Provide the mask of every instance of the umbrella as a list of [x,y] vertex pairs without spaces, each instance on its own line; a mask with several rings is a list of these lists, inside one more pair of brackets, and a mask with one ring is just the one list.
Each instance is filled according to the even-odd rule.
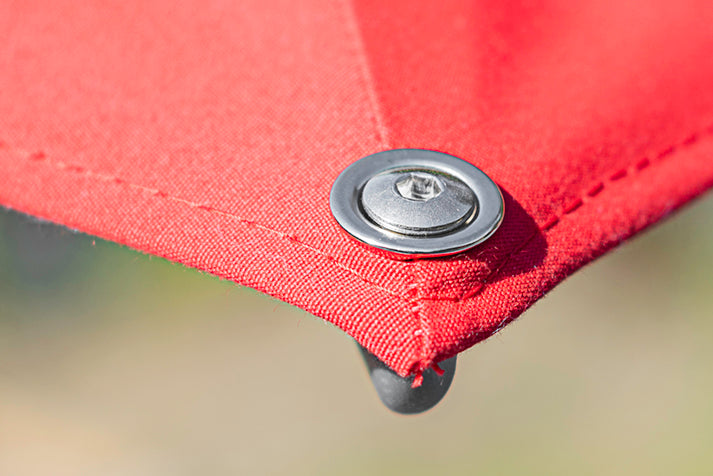
[[[213,273],[292,303],[342,328],[394,373],[419,385],[425,372],[502,329],[569,274],[713,186],[713,60],[712,8],[708,2],[635,2],[368,2],[364,1],[120,2],[80,5],[68,1],[10,2],[0,7],[0,143],[0,204]],[[332,216],[329,200],[334,181],[350,164],[379,152],[400,149],[432,150],[455,156],[477,167],[500,187],[505,213],[498,231],[478,245],[448,257],[395,259],[353,240]]]

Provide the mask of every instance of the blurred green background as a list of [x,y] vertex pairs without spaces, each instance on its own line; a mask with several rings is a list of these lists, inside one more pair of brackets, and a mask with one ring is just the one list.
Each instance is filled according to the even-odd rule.
[[713,474],[713,197],[709,196],[576,274],[498,335],[461,355],[453,387],[442,403],[426,415],[407,417],[391,414],[378,401],[355,345],[339,330],[299,310],[258,293],[196,271],[6,211],[0,212],[0,475],[21,475],[370,474],[592,474]]

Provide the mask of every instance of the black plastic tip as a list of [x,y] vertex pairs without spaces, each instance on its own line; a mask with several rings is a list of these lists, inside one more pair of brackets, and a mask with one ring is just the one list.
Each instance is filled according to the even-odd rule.
[[424,372],[422,385],[416,388],[411,387],[415,377],[411,376],[406,378],[401,377],[363,347],[359,345],[373,384],[382,403],[392,411],[402,414],[416,414],[424,412],[435,406],[445,395],[449,389],[455,373],[457,356],[438,363],[444,373],[440,377],[434,370],[429,369]]

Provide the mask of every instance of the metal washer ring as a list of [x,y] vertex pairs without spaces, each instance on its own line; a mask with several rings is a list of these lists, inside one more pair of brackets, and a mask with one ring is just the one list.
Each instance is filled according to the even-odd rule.
[[[504,218],[503,197],[497,185],[482,171],[466,161],[444,153],[420,149],[396,149],[376,153],[362,158],[345,169],[336,179],[330,192],[330,205],[333,216],[342,228],[355,239],[364,244],[400,258],[417,257],[435,257],[456,254],[483,242],[495,233]],[[466,184],[475,193],[477,212],[473,219],[461,227],[439,236],[410,236],[386,230],[368,218],[360,204],[362,189],[371,178],[388,171],[400,169],[419,169],[451,175]]]

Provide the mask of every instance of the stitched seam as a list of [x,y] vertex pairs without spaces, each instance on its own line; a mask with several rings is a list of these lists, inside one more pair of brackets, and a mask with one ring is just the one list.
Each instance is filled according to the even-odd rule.
[[[369,285],[388,294],[403,300],[409,300],[402,293],[385,288],[363,276],[357,271],[341,263],[334,257],[298,239],[293,235],[268,227],[242,217],[202,204],[167,194],[159,190],[125,181],[119,177],[95,172],[80,166],[65,163],[61,161],[49,160],[43,152],[32,153],[14,148],[13,152],[26,155],[26,158],[37,160],[41,159],[57,168],[89,177],[93,177],[103,181],[123,185],[146,192],[161,198],[184,204],[190,207],[234,219],[241,223],[276,235],[307,249],[331,262],[336,266],[348,272]],[[350,28],[355,46],[355,54],[358,59],[359,67],[365,83],[369,103],[372,109],[371,118],[376,130],[376,137],[382,148],[388,148],[387,132],[380,109],[373,77],[369,68],[366,51],[353,7],[349,0],[345,0],[344,4],[346,25]],[[6,143],[0,140],[0,149],[5,147]]]
[[409,374],[415,374],[415,378],[412,384],[415,387],[420,386],[422,382],[422,373],[427,369],[423,367],[423,363],[429,360],[426,352],[430,345],[430,334],[426,319],[422,311],[424,306],[420,294],[420,288],[417,270],[418,262],[414,262],[410,265],[413,271],[413,281],[407,288],[407,293],[412,293],[414,297],[410,302],[412,318],[414,319],[417,328],[413,335],[419,339],[419,358],[414,362],[409,370]]
[[[467,292],[456,298],[430,297],[418,296],[414,300],[414,309],[418,309],[419,314],[424,301],[449,301],[457,303],[462,303],[480,294],[517,253],[524,249],[540,232],[546,233],[555,228],[565,216],[575,212],[606,189],[607,182],[615,182],[630,176],[634,176],[653,165],[661,164],[660,160],[653,163],[649,157],[642,157],[632,162],[626,167],[607,174],[605,179],[597,182],[579,197],[565,203],[560,214],[551,216],[538,226],[536,230],[506,256],[497,267],[493,268],[483,281]],[[677,150],[684,149],[700,141],[703,135],[713,135],[713,124],[699,132],[690,135],[678,143],[662,150],[653,156],[654,160],[673,156]],[[415,374],[412,387],[420,385],[423,379],[422,372],[432,364],[432,357],[426,355],[426,347],[429,343],[422,339],[422,348],[419,355],[419,359],[413,364],[409,372]],[[494,335],[515,318],[505,318],[490,335]]]
[[604,179],[598,181],[584,192],[581,196],[565,203],[560,214],[551,216],[538,226],[536,230],[518,246],[511,251],[485,278],[472,289],[457,297],[436,297],[421,296],[418,300],[437,301],[463,302],[480,294],[509,262],[514,256],[522,250],[536,237],[539,232],[548,232],[553,229],[567,216],[575,212],[606,189],[607,183],[613,183],[628,177],[634,177],[644,170],[660,163],[660,161],[675,154],[679,150],[687,148],[697,143],[706,137],[713,135],[713,125],[709,125],[698,132],[690,134],[676,144],[667,147],[652,155],[642,157],[631,162],[628,166],[606,174]]
[[[356,46],[356,53],[358,57],[368,96],[373,112],[372,116],[377,132],[377,136],[384,150],[388,148],[388,136],[378,98],[375,83],[369,64],[365,46],[354,7],[350,0],[345,0],[347,24],[351,30]],[[418,275],[418,261],[412,261],[410,265],[412,272],[412,284],[408,286],[405,295],[399,295],[399,299],[409,300],[408,294],[413,293],[413,298],[410,302],[410,312],[417,328],[414,332],[414,336],[420,340],[419,358],[409,372],[416,374],[412,386],[419,386],[422,382],[422,374],[426,369],[420,366],[429,359],[426,353],[430,345],[430,333],[426,318],[422,310],[424,303],[420,301],[420,289]]]
[[[40,161],[65,172],[74,173],[85,177],[134,189],[147,193],[155,197],[183,204],[192,208],[229,218],[247,226],[256,228],[275,235],[281,238],[294,243],[326,259],[338,267],[346,271],[373,287],[400,299],[404,299],[403,295],[382,286],[370,280],[355,270],[339,262],[335,257],[320,250],[300,240],[296,236],[277,230],[240,216],[210,206],[171,195],[158,189],[139,185],[123,179],[117,176],[95,172],[84,167],[55,160],[50,160],[44,152],[36,152],[32,153],[18,149],[9,149],[11,153],[21,154],[26,160]],[[0,150],[6,145],[0,140]]]
[[[445,301],[458,302],[467,300],[480,294],[501,269],[537,235],[538,231],[547,232],[556,227],[564,216],[571,214],[602,192],[606,187],[607,178],[597,182],[583,193],[582,197],[567,203],[560,215],[553,215],[538,226],[538,229],[505,257],[498,266],[494,268],[483,281],[476,286],[476,290],[455,298],[422,296],[409,297],[417,283],[408,287],[406,293],[400,293],[384,287],[370,280],[354,269],[337,261],[335,257],[299,240],[296,236],[283,232],[219,209],[168,194],[157,189],[132,183],[116,176],[95,172],[84,167],[49,159],[44,152],[30,152],[19,149],[10,149],[6,142],[0,141],[0,148],[21,155],[28,160],[41,161],[57,169],[110,183],[136,189],[160,198],[183,204],[187,206],[233,219],[242,224],[260,229],[292,242],[327,260],[358,278],[366,284],[413,305],[421,301]],[[672,155],[678,150],[686,148],[713,134],[713,124],[697,133],[691,134],[677,144],[666,148],[651,157],[655,159],[663,159]],[[608,174],[608,180],[614,182],[628,176],[632,176],[659,163],[646,156],[632,162],[630,166]],[[417,265],[417,260],[412,262],[411,266]],[[571,206],[582,202],[576,207]]]
[[376,91],[375,82],[371,72],[362,35],[359,27],[356,13],[350,0],[344,0],[343,4],[345,9],[345,23],[351,31],[352,37],[355,44],[355,51],[366,88],[368,99],[372,109],[372,120],[376,129],[376,134],[382,148],[388,149],[388,136]]
[[[536,237],[538,232],[548,232],[556,227],[566,215],[570,215],[604,191],[608,182],[615,182],[630,176],[635,176],[644,170],[660,163],[661,160],[674,155],[678,150],[687,148],[697,143],[705,136],[713,135],[713,124],[699,132],[691,134],[677,144],[667,147],[653,156],[639,158],[626,167],[615,171],[589,188],[579,197],[565,203],[560,214],[550,216],[526,239],[514,249],[487,275],[485,279],[470,291],[457,298],[429,297],[420,295],[416,271],[417,261],[412,262],[414,280],[405,294],[398,293],[383,287],[369,280],[356,271],[339,262],[332,256],[301,241],[293,235],[279,231],[233,214],[202,204],[170,195],[160,190],[132,183],[115,176],[94,172],[83,167],[58,161],[49,160],[43,152],[30,153],[15,149],[11,152],[22,154],[26,159],[41,161],[59,169],[110,183],[136,189],[150,194],[154,196],[186,205],[190,207],[234,219],[238,222],[271,233],[296,244],[329,261],[373,287],[412,305],[411,310],[417,321],[418,329],[413,333],[419,335],[421,341],[419,357],[411,366],[409,373],[415,375],[412,387],[421,385],[424,371],[432,364],[432,357],[425,354],[430,344],[427,334],[426,318],[421,311],[425,301],[447,301],[461,303],[479,295],[516,254],[526,247]],[[408,292],[416,293],[413,299],[408,298]],[[6,144],[0,140],[0,149],[5,148]]]

